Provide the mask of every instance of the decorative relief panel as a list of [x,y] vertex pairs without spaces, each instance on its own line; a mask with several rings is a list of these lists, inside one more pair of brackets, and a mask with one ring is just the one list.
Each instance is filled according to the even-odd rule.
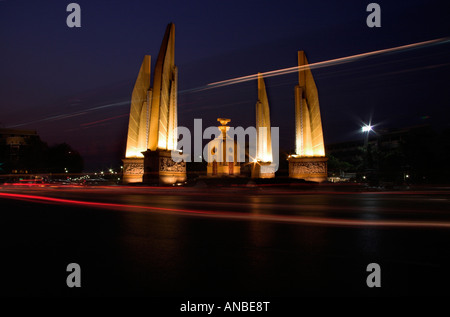
[[176,162],[174,161],[170,158],[166,157],[160,157],[160,171],[169,172],[186,172],[186,162],[184,161],[180,162]]
[[142,163],[127,163],[125,164],[124,165],[124,174],[142,175],[144,172],[144,164]]
[[293,171],[292,169],[293,174],[317,174],[326,173],[327,171],[325,162],[294,162],[296,163],[292,163]]

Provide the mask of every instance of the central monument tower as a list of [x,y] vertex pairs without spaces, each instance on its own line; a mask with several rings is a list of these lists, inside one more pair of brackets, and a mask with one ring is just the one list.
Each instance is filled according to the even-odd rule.
[[225,118],[218,118],[217,121],[221,124],[218,128],[221,134],[207,144],[207,152],[208,155],[207,160],[208,163],[207,168],[207,177],[236,177],[240,175],[240,165],[238,161],[238,145],[236,141],[228,135],[227,131],[228,131],[230,127],[226,125],[232,120]]
[[167,184],[184,181],[186,177],[186,169],[185,162],[174,162],[171,157],[171,152],[177,148],[177,90],[178,70],[175,64],[175,25],[171,22],[167,27],[156,63],[152,88],[150,83],[151,76],[150,67],[152,57],[145,55],[132,94],[126,152],[124,160],[123,177],[123,183],[146,182],[156,182]]

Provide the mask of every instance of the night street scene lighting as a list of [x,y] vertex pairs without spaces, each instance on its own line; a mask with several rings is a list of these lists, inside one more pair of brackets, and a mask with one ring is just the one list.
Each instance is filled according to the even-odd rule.
[[449,296],[450,274],[450,88],[450,23],[446,1],[371,2],[351,1],[268,1],[255,3],[246,1],[77,1],[22,1],[0,0],[0,111],[0,173],[2,297],[35,297],[143,296],[149,299],[152,310],[205,313],[255,311],[289,316],[297,314],[303,296]]

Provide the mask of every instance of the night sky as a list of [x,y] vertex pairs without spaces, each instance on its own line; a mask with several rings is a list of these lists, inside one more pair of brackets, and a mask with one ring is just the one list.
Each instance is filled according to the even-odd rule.
[[[92,1],[76,1],[81,7],[81,28],[68,28],[66,7],[71,1],[34,1],[0,0],[0,127],[37,130],[42,139],[50,144],[67,142],[83,155],[87,170],[113,167],[124,154],[131,94],[144,54],[151,55],[153,70],[167,23],[174,22],[176,27],[176,63],[179,69],[178,121],[181,126],[192,127],[194,118],[202,118],[204,127],[217,124],[216,117],[230,117],[232,127],[255,125],[256,81],[203,91],[195,89],[213,82],[297,65],[297,50],[304,50],[311,63],[450,36],[450,14],[447,1],[376,1],[381,7],[381,28],[369,28],[366,24],[368,1]],[[448,128],[450,89],[450,42],[357,60],[351,63],[313,70],[318,89],[326,144],[359,138],[361,123],[370,120],[379,127],[398,128],[429,123],[437,130]],[[266,79],[270,105],[272,126],[280,126],[281,149],[288,150],[294,148],[294,87],[298,81],[296,73]]]

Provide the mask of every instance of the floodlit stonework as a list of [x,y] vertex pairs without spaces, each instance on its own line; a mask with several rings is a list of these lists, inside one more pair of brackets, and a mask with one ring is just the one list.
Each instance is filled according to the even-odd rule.
[[327,161],[325,153],[322,126],[317,88],[310,68],[306,57],[304,51],[298,51],[299,78],[299,83],[295,88],[295,109],[296,139],[295,154],[289,158],[289,177],[319,182],[327,180]]
[[257,154],[252,166],[252,178],[271,178],[275,177],[275,166],[272,164],[273,160],[272,147],[271,134],[270,111],[266,89],[265,83],[262,74],[258,73],[258,100],[256,104],[256,119],[257,141]]
[[[177,90],[178,70],[174,63],[175,51],[175,27],[172,22],[167,27],[158,57],[156,62],[153,80],[153,87],[151,87],[151,57],[147,54],[143,60],[132,94],[125,159],[123,161],[124,167],[123,183],[146,181],[143,177],[146,167],[152,165],[144,160],[154,159],[156,155],[150,155],[148,151],[162,151],[169,152],[177,148],[177,138],[176,129],[178,124],[177,119]],[[161,183],[168,184],[163,179]],[[180,179],[179,175],[173,179]]]
[[221,132],[220,136],[209,142],[207,146],[207,151],[208,155],[207,160],[208,163],[207,168],[207,177],[235,177],[240,175],[240,164],[238,161],[238,143],[226,133],[230,127],[226,125],[232,120],[223,118],[216,119],[222,124],[218,127]]

